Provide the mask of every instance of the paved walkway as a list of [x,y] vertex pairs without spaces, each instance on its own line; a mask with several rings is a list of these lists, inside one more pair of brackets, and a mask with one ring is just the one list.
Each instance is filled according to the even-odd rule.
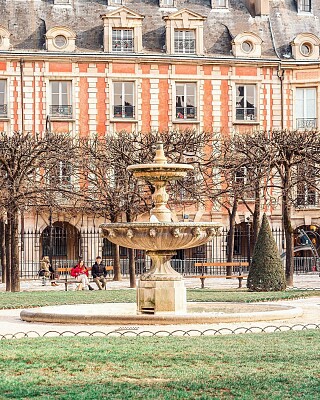
[[[14,334],[21,332],[17,337],[21,337],[25,333],[29,332],[28,336],[41,336],[50,331],[52,336],[66,332],[71,332],[75,333],[84,332],[100,332],[104,334],[115,331],[140,333],[146,331],[153,333],[161,331],[182,333],[187,330],[191,334],[199,334],[198,332],[206,331],[210,334],[215,334],[217,330],[226,333],[232,333],[235,329],[237,333],[243,333],[247,329],[254,331],[260,331],[254,327],[264,328],[267,331],[274,331],[276,327],[285,326],[290,327],[295,326],[295,329],[301,329],[305,325],[316,324],[319,328],[320,324],[320,297],[311,297],[311,298],[280,302],[276,304],[290,305],[302,308],[304,312],[302,316],[286,320],[251,322],[229,323],[221,323],[201,325],[190,325],[124,326],[89,325],[30,323],[21,321],[20,316],[20,310],[0,310],[0,338],[6,335],[10,337]],[[318,275],[301,275],[295,277],[295,287],[307,289],[311,289],[320,288],[320,279]],[[21,289],[24,291],[45,290],[63,290],[63,286],[54,287],[48,286],[43,287],[39,281],[21,282]],[[225,289],[235,287],[235,282],[231,282],[223,279],[208,280],[208,287],[213,287],[221,289]],[[109,288],[116,289],[128,288],[129,282],[125,280],[121,282],[109,282]],[[188,288],[195,287],[199,287],[198,282],[193,279],[186,279],[186,285]],[[0,291],[4,291],[4,285],[0,283]],[[106,307],[113,306],[108,304]]]

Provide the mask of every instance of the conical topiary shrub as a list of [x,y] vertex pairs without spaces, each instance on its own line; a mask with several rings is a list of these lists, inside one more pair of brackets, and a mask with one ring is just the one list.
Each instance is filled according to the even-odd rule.
[[247,286],[250,291],[282,291],[286,289],[286,284],[283,264],[282,263],[277,246],[271,231],[266,215],[264,214],[254,251],[247,282]]

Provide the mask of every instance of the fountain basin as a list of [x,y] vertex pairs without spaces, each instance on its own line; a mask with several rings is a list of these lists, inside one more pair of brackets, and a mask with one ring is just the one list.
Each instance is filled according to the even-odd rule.
[[100,225],[104,237],[114,243],[124,247],[136,249],[144,249],[148,251],[162,250],[169,250],[174,251],[178,249],[184,249],[199,246],[208,242],[215,236],[219,235],[219,231],[220,225],[214,222],[158,222],[154,223],[150,222],[135,222],[131,223],[107,223]]
[[53,306],[22,310],[20,316],[22,320],[30,322],[59,323],[74,324],[105,325],[160,325],[201,324],[259,321],[284,320],[298,317],[303,314],[303,309],[296,307],[267,303],[248,304],[244,303],[211,303],[198,302],[194,303],[187,303],[187,310],[184,314],[174,315],[165,313],[158,315],[136,314],[136,304],[132,303],[111,303],[88,305],[75,305]]

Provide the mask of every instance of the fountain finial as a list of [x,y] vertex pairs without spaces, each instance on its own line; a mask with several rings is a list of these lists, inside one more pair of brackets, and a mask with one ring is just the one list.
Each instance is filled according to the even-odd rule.
[[154,162],[158,164],[167,164],[167,159],[164,153],[163,144],[163,142],[159,141],[158,141],[156,145],[156,154],[154,158]]

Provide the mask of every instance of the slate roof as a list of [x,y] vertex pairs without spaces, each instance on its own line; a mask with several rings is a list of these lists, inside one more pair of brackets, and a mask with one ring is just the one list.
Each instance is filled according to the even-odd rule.
[[[204,24],[204,45],[207,56],[219,58],[232,57],[231,46],[231,40],[238,34],[246,31],[255,33],[263,39],[262,50],[262,58],[277,59],[277,55],[273,48],[272,37],[273,33],[278,55],[287,59],[291,55],[290,43],[298,33],[309,32],[320,37],[320,0],[313,0],[313,14],[297,14],[296,0],[270,0],[270,17],[253,17],[242,0],[229,0],[229,11],[219,11],[211,9],[211,0],[176,0],[177,9],[187,8],[206,17]],[[103,52],[103,23],[100,16],[115,8],[106,6],[107,0],[72,0],[72,6],[53,5],[53,0],[0,0],[0,25],[4,26],[12,34],[10,38],[13,47],[12,52],[19,51],[45,51],[45,33],[54,26],[66,26],[72,28],[76,33],[77,37],[76,42],[77,52]],[[162,17],[169,13],[168,9],[164,10],[159,7],[158,0],[126,0],[125,6],[145,16],[143,23],[143,45],[145,53],[165,53],[165,22]]]

